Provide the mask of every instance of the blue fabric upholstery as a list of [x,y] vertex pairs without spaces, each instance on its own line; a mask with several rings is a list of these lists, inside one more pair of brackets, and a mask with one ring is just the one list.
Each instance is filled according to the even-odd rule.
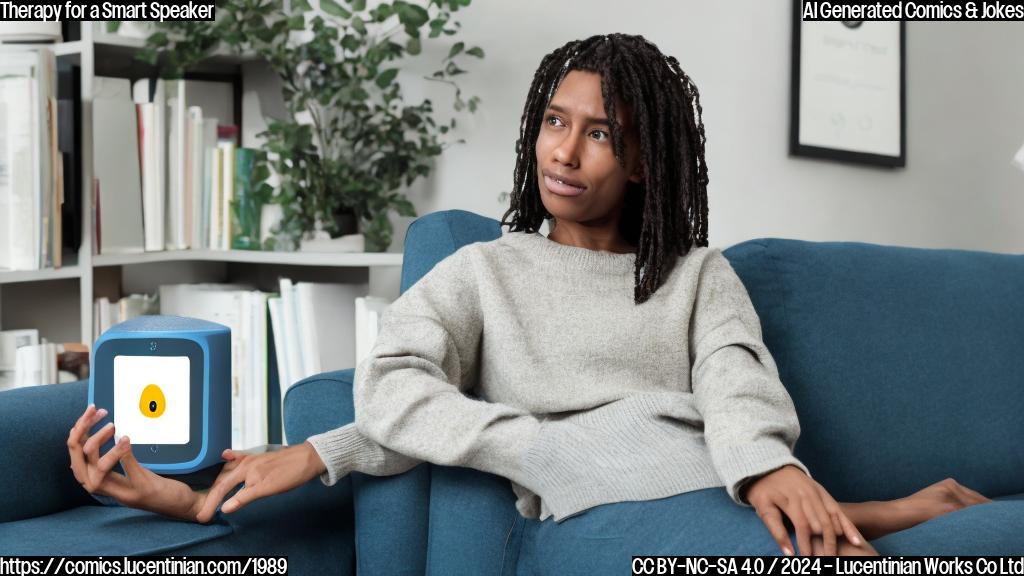
[[66,447],[67,437],[72,426],[86,406],[87,382],[74,383],[16,389],[0,393],[0,461],[4,469],[0,495],[0,522],[8,522],[50,514],[78,506],[96,504],[75,480],[69,469],[70,461]]
[[[287,493],[255,502],[233,514],[219,516],[209,525],[178,521],[145,512],[114,506],[99,506],[75,481],[69,467],[66,445],[68,431],[87,404],[87,382],[80,382],[19,389],[0,393],[0,460],[5,468],[0,483],[0,555],[108,555],[140,554],[193,555],[287,555],[294,574],[353,574],[355,559],[350,485],[346,482],[328,489],[318,479]],[[351,404],[351,388],[344,393]]]
[[735,245],[724,252],[746,286],[762,322],[765,341],[779,367],[781,377],[795,403],[803,430],[795,452],[838,500],[854,501],[900,497],[949,476],[991,497],[1024,492],[1024,360],[1024,298],[1024,256],[955,250],[918,249],[855,243],[759,239]]

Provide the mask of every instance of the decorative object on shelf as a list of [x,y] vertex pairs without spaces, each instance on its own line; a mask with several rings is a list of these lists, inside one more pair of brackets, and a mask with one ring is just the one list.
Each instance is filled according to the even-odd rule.
[[[413,218],[417,212],[399,188],[431,173],[431,160],[451,144],[449,132],[456,127],[456,118],[439,124],[431,100],[408,105],[398,79],[401,59],[422,53],[424,32],[430,38],[455,35],[460,27],[451,14],[469,5],[472,0],[428,0],[424,6],[403,0],[384,1],[367,10],[366,0],[349,0],[345,6],[334,0],[319,0],[317,10],[306,0],[292,0],[284,5],[274,0],[248,0],[240,2],[218,2],[215,22],[156,22],[142,57],[161,67],[162,74],[173,78],[220,46],[264,58],[280,77],[289,117],[270,121],[264,133],[269,164],[280,178],[280,188],[273,201],[282,205],[283,213],[273,238],[290,238],[293,247],[317,230],[325,230],[333,237],[350,231],[338,229],[346,212],[352,213],[360,225],[367,251],[385,251],[390,245],[393,233],[389,212]],[[450,84],[454,89],[454,110],[474,112],[481,100],[475,96],[464,99],[454,77],[467,72],[456,63],[462,56],[484,57],[483,49],[456,42],[449,48],[440,68],[426,79]]]
[[794,0],[790,134],[790,155],[885,166],[902,167],[906,164],[905,31],[905,22],[859,21],[802,21],[801,0]]

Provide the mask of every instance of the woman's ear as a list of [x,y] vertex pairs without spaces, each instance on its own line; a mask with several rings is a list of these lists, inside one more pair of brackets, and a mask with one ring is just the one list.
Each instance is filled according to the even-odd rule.
[[643,174],[639,168],[629,177],[629,181],[638,184],[643,182]]

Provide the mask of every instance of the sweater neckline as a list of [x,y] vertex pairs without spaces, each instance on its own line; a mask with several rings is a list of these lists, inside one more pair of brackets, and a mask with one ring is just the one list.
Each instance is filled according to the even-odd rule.
[[635,266],[636,253],[618,253],[567,245],[554,241],[538,232],[506,232],[503,237],[514,243],[523,245],[537,254],[542,261],[551,264],[602,273],[622,274],[633,273]]

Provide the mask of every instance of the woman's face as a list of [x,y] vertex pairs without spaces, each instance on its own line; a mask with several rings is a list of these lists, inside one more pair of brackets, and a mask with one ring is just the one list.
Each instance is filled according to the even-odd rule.
[[639,182],[639,153],[634,128],[630,125],[631,119],[620,101],[616,101],[617,120],[622,128],[625,140],[625,169],[615,158],[601,90],[601,75],[591,72],[571,71],[564,78],[545,111],[536,143],[537,174],[542,202],[549,213],[555,217],[556,223],[573,222],[610,231],[616,231],[628,181]]

